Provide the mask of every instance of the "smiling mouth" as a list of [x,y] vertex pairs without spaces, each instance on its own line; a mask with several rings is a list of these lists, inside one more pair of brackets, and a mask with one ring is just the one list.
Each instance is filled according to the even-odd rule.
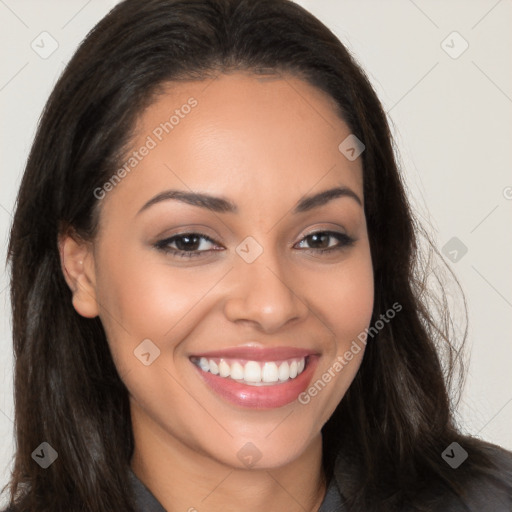
[[279,361],[260,361],[214,357],[210,358],[193,356],[189,360],[206,373],[210,373],[217,376],[235,381],[239,383],[254,386],[272,386],[278,384],[283,384],[294,379],[302,373],[308,364],[309,356],[291,358]]

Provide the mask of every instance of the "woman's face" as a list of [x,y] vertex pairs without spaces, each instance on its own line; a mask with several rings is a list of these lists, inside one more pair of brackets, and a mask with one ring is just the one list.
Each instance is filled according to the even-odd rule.
[[[115,364],[130,394],[134,432],[145,433],[162,443],[198,453],[233,467],[277,467],[295,459],[321,437],[319,432],[342,398],[358,370],[364,351],[351,350],[352,343],[369,324],[373,305],[373,274],[363,203],[362,159],[338,148],[351,132],[335,113],[334,103],[322,92],[296,78],[263,79],[239,72],[208,81],[174,83],[142,114],[124,169],[98,194],[101,202],[100,231],[83,263],[90,278],[90,290],[73,298],[76,310],[85,316],[99,315],[105,329]],[[190,194],[203,194],[210,199],[191,199]],[[317,195],[336,188],[336,194]]]

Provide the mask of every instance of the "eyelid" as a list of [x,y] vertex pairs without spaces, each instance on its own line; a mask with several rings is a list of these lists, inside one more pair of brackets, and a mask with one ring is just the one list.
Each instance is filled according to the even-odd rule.
[[[319,232],[332,232],[342,234],[348,236],[348,230],[343,226],[339,224],[331,224],[333,223],[325,225],[317,225],[304,231],[301,231],[297,237],[299,241],[306,237]],[[293,245],[296,243],[294,241]]]

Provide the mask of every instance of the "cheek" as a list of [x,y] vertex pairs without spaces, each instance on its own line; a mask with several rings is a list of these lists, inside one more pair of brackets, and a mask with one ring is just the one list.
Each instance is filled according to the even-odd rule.
[[373,310],[374,294],[373,272],[369,251],[360,250],[336,269],[323,275],[319,281],[317,275],[315,280],[317,292],[314,299],[315,309],[322,313],[324,324],[330,327],[332,332],[335,336],[336,351],[339,353],[346,350],[351,343],[370,323]]
[[134,356],[134,350],[146,339],[152,340],[162,351],[161,355],[167,358],[173,356],[173,346],[162,347],[162,340],[179,339],[177,334],[189,328],[190,321],[195,315],[202,298],[215,282],[216,277],[205,274],[204,279],[198,279],[197,271],[181,269],[174,269],[162,262],[155,263],[154,254],[152,260],[142,251],[126,250],[124,257],[120,258],[120,250],[116,247],[105,247],[101,261],[102,272],[98,275],[98,299],[101,311],[100,315],[113,356],[118,366],[131,366],[139,363]]
[[374,293],[373,272],[370,253],[368,246],[363,246],[340,265],[324,275],[316,277],[316,287],[318,291],[312,301],[311,307],[322,316],[322,323],[330,328],[332,343],[327,350],[320,369],[307,390],[299,396],[299,402],[314,420],[314,429],[320,430],[335,410],[355,378],[364,354],[365,346],[358,337],[368,328],[373,312]]
[[[331,369],[331,373],[341,377],[335,379],[337,392],[333,398],[339,401],[356,374],[364,354],[365,344],[360,342],[361,336],[369,326],[373,312],[374,298],[374,290],[373,271],[369,246],[363,245],[335,270],[325,275],[320,282],[317,281],[317,297],[315,301],[315,309],[323,315],[323,324],[330,327],[332,343],[326,357],[324,371]],[[338,365],[333,368],[337,361],[342,361],[343,365],[342,372]]]

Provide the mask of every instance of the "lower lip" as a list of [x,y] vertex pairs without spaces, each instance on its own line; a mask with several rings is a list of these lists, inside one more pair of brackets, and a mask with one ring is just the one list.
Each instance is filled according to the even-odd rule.
[[255,409],[268,409],[282,407],[296,400],[300,393],[306,390],[310,382],[318,361],[318,356],[308,356],[308,362],[302,373],[295,378],[282,383],[277,383],[273,385],[252,386],[238,382],[228,377],[220,377],[209,372],[205,372],[196,365],[192,363],[205,383],[215,392],[223,398],[238,406]]

